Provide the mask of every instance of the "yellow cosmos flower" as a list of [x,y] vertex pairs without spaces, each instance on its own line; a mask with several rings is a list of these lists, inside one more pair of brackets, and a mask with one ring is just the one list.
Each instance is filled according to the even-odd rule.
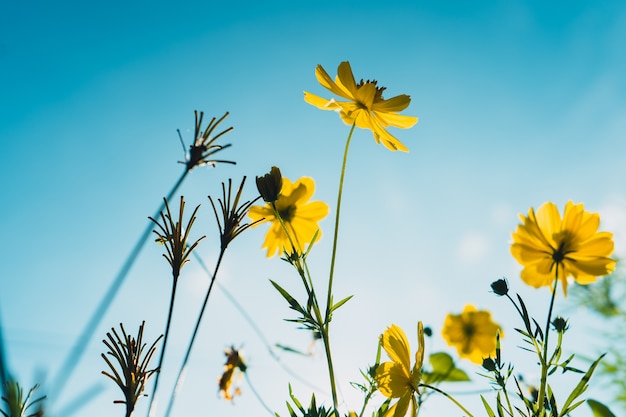
[[477,364],[482,364],[483,358],[494,355],[496,350],[496,336],[499,330],[502,337],[503,335],[499,325],[492,321],[490,312],[481,310],[480,312],[472,305],[467,305],[461,314],[456,315],[452,314],[447,314],[442,331],[442,336],[449,346],[454,346],[461,358],[466,358]]
[[412,368],[410,358],[411,352],[410,345],[404,331],[393,323],[381,336],[381,344],[391,361],[382,363],[377,368],[375,377],[380,393],[389,398],[400,398],[382,417],[404,417],[409,409],[412,417],[417,415],[418,404],[415,395],[418,391],[421,378],[421,373],[424,357],[424,334],[422,322],[418,322],[418,349],[415,355],[415,363]]
[[335,82],[331,78],[321,65],[317,66],[315,71],[316,77],[319,83],[334,94],[349,101],[337,101],[333,98],[329,100],[307,92],[303,93],[305,101],[323,110],[331,110],[338,111],[343,121],[350,126],[354,123],[357,127],[371,130],[377,143],[381,143],[390,150],[408,151],[408,148],[385,129],[390,126],[402,128],[409,128],[419,121],[417,117],[402,115],[397,113],[407,108],[410,103],[410,97],[404,94],[385,100],[382,95],[386,87],[378,87],[377,81],[361,81],[357,84],[354,78],[349,62],[345,61],[339,65]]
[[522,222],[513,235],[512,254],[518,262],[524,266],[521,275],[522,280],[533,287],[552,286],[558,274],[565,296],[567,293],[567,279],[572,276],[578,284],[588,284],[596,281],[597,277],[605,275],[614,270],[616,261],[610,258],[614,248],[613,235],[608,232],[598,232],[600,219],[598,214],[584,210],[583,203],[575,204],[570,201],[566,204],[562,218],[555,203],[546,202],[536,212],[531,207],[527,216],[519,215]]
[[[254,206],[249,209],[249,217],[255,221],[260,221],[256,225],[266,222],[272,222],[271,226],[267,233],[262,247],[267,249],[267,257],[271,257],[282,252],[284,248],[291,251],[291,243],[274,211],[271,204],[274,204],[292,238],[293,243],[299,252],[303,252],[303,245],[310,243],[319,228],[317,223],[328,214],[329,209],[326,203],[318,201],[308,202],[315,190],[315,184],[312,178],[304,177],[293,183],[289,179],[282,177],[283,183],[279,198],[274,203],[269,203],[264,206]],[[317,235],[318,240],[321,236],[321,231]]]

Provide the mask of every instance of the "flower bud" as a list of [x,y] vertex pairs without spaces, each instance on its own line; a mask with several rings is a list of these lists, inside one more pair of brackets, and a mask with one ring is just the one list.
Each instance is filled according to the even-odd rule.
[[564,333],[569,327],[567,320],[562,317],[558,316],[560,317],[557,317],[553,320],[552,325],[553,325],[555,330],[559,333]]
[[482,367],[488,371],[491,372],[495,372],[497,369],[496,364],[492,358],[488,357],[483,359]]
[[256,177],[257,188],[260,194],[264,201],[268,203],[275,202],[279,197],[282,187],[282,176],[279,168],[273,165],[270,172],[261,177]]
[[496,295],[501,296],[507,295],[509,290],[507,281],[503,278],[502,278],[495,281],[491,284],[491,287],[493,291]]

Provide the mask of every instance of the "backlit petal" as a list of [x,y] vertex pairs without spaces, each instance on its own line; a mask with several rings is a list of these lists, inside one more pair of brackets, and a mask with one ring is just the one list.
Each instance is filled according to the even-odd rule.
[[410,346],[406,335],[402,329],[393,323],[383,334],[381,338],[381,343],[383,348],[392,360],[402,366],[406,376],[410,375]]
[[353,100],[353,95],[342,86],[338,86],[332,79],[320,64],[316,67],[315,74],[317,79],[320,84],[335,94],[345,98],[349,100]]
[[410,392],[410,381],[409,376],[403,366],[395,362],[384,362],[377,367],[375,377],[379,391],[385,396],[389,398],[400,398],[408,389]]

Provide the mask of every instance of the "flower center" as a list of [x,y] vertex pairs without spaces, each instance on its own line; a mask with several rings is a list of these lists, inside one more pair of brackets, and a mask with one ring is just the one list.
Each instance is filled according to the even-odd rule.
[[553,236],[555,241],[559,243],[556,249],[554,249],[552,256],[553,261],[558,264],[562,262],[565,258],[567,254],[573,252],[572,244],[573,242],[573,236],[568,230],[557,233]]
[[289,222],[294,218],[295,212],[296,207],[294,205],[290,205],[278,210],[278,212],[280,216],[285,222]]
[[[379,102],[384,100],[383,95],[384,90],[386,90],[386,87],[379,87],[376,80],[371,80],[364,81],[362,78],[359,83],[357,85],[357,90],[366,84],[372,84],[375,86],[376,90],[375,96],[373,101],[374,103]],[[357,104],[362,105],[362,102]]]
[[465,323],[463,326],[463,334],[464,334],[466,338],[470,339],[476,333],[476,329],[474,325],[470,323]]

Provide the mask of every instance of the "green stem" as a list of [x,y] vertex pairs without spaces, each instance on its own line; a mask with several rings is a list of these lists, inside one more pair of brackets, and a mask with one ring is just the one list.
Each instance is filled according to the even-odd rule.
[[468,417],[473,417],[473,414],[471,413],[461,404],[452,396],[436,387],[427,384],[421,383],[419,386],[432,390],[439,393],[443,395],[451,401],[465,413],[466,413]]
[[326,321],[328,321],[332,306],[332,290],[336,255],[338,238],[338,232],[343,186],[349,148],[351,138],[355,128],[355,123],[353,123],[346,141],[340,178],[338,194],[337,200],[335,221],[332,253],[327,296],[326,315]]
[[[275,217],[278,219],[284,232],[286,235],[292,248],[293,253],[299,253],[299,249],[294,242],[292,237],[274,202],[272,202],[271,205],[273,209]],[[302,257],[298,256],[298,264],[293,266],[297,267],[296,268],[303,281],[307,294],[311,294],[312,290],[306,280],[305,274],[301,264],[301,258]],[[294,238],[297,238],[294,233]]]
[[555,272],[555,280],[548,312],[545,329],[543,345],[543,355],[540,357],[542,366],[539,394],[537,402],[538,409],[542,409],[544,401],[547,382],[547,377],[551,362],[548,361],[548,344],[550,325],[558,283],[558,268],[559,264],[557,262]]
[[333,406],[336,414],[338,415],[338,403],[337,392],[334,373],[334,369],[333,365],[330,345],[330,341],[328,327],[328,322],[323,326],[321,326],[321,330],[322,338],[324,345],[326,355],[329,374],[330,383],[333,402]]
[[326,310],[324,322],[322,329],[322,337],[324,344],[326,354],[332,393],[334,410],[337,414],[338,405],[335,380],[334,375],[334,370],[330,346],[329,331],[329,326],[332,308],[332,303],[333,299],[332,292],[338,237],[338,233],[343,187],[347,162],[349,147],[354,130],[356,125],[353,123],[347,138],[344,153],[339,184],[334,229],[333,244],[327,294]]
[[[305,259],[299,256],[298,262],[295,266],[301,278],[306,290],[308,297],[312,297],[313,301],[313,307],[317,322],[318,327],[323,340],[329,373],[332,397],[335,411],[338,409],[338,404],[335,379],[331,353],[327,320],[323,320],[316,295],[314,290],[312,281],[309,274],[310,286],[307,282],[307,275],[308,267]],[[279,221],[283,230],[287,237],[294,251],[297,250],[290,232],[276,207],[274,203],[271,203],[275,216]],[[295,231],[292,230],[296,239]],[[329,318],[327,313],[326,319]]]

